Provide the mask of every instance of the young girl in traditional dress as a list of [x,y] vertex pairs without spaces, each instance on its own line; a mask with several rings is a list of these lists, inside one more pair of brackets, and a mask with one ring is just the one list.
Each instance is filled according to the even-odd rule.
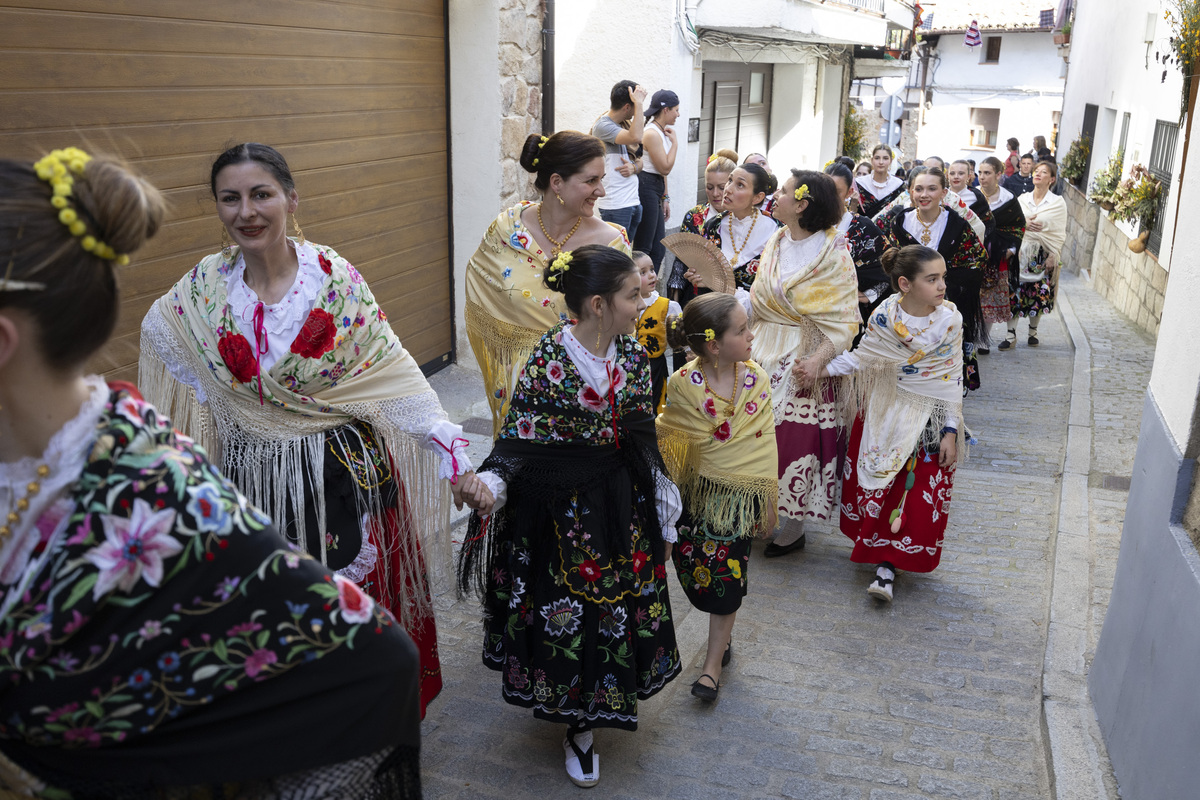
[[669,318],[678,316],[681,312],[680,304],[659,294],[656,289],[657,275],[650,255],[641,251],[634,251],[633,260],[639,274],[641,297],[646,307],[639,320],[637,328],[637,338],[649,357],[653,384],[653,395],[656,412],[661,412],[665,396],[668,369],[666,354],[667,345],[666,322]]
[[659,445],[671,475],[684,496],[684,510],[678,523],[679,541],[672,552],[677,574],[687,597],[696,608],[710,615],[707,653],[701,676],[692,685],[691,694],[706,701],[716,700],[723,668],[731,660],[731,630],[748,586],[748,562],[753,535],[766,533],[774,527],[778,485],[775,472],[776,446],[768,376],[750,357],[753,338],[746,312],[732,295],[709,293],[693,300],[669,332],[673,348],[689,347],[698,355],[669,379],[667,405],[657,422]]
[[862,203],[862,214],[873,220],[884,210],[887,205],[905,190],[905,182],[892,174],[892,151],[888,145],[880,143],[872,149],[870,165],[872,170],[871,174],[856,179]]
[[499,437],[479,476],[465,478],[461,492],[468,503],[486,516],[472,518],[459,561],[460,591],[478,585],[484,589],[484,664],[502,673],[504,700],[531,709],[536,717],[569,725],[564,745],[568,776],[581,787],[599,781],[599,764],[591,738],[595,726],[636,730],[638,701],[656,694],[680,669],[665,575],[680,508],[678,489],[666,478],[655,437],[649,361],[634,335],[643,306],[638,275],[629,257],[612,248],[592,244],[556,258],[543,277],[546,288],[563,294],[574,318],[554,326],[538,342],[520,375]]
[[899,293],[888,298],[871,316],[866,334],[854,352],[845,352],[820,370],[811,361],[803,363],[806,373],[820,375],[852,375],[847,414],[855,419],[843,474],[841,531],[854,541],[851,561],[878,565],[867,592],[883,602],[892,600],[897,570],[928,573],[938,566],[947,522],[955,467],[964,450],[962,410],[962,319],[952,302],[946,301],[946,264],[937,250],[916,244],[885,252],[882,262]]

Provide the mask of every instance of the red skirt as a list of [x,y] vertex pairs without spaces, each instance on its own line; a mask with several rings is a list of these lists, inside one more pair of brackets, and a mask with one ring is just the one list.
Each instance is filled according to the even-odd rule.
[[898,533],[892,534],[890,520],[892,511],[899,507],[908,474],[904,468],[889,485],[879,490],[870,491],[859,486],[857,471],[858,454],[862,436],[863,421],[861,415],[854,423],[843,471],[840,530],[854,542],[851,560],[858,563],[876,564],[889,561],[896,569],[912,572],[931,572],[938,566],[948,517],[955,466],[939,468],[937,454],[927,454],[918,446],[913,486],[904,501],[903,525]]
[[[374,518],[369,532],[371,541],[379,555],[374,567],[362,585],[363,589],[390,611],[397,620],[402,619],[401,591],[398,576],[403,574],[399,568],[401,556],[400,548],[382,546],[380,541],[403,541],[408,537],[415,537],[411,522],[411,514],[403,484],[398,482],[400,490],[399,503],[400,511],[387,510],[382,519]],[[435,620],[431,614],[420,618],[405,630],[418,648],[420,659],[420,689],[421,719],[425,717],[427,706],[440,693],[443,684],[440,666]],[[418,548],[417,557],[420,562],[422,576],[427,575],[422,554]],[[429,586],[425,579],[419,590],[429,599]]]

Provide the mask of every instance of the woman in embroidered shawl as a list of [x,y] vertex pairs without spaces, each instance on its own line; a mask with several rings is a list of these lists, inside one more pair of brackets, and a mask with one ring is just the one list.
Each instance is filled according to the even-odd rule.
[[[702,235],[708,222],[720,215],[724,208],[724,191],[730,175],[737,166],[737,152],[727,149],[723,149],[709,156],[705,171],[705,185],[707,202],[694,207],[686,213],[680,228],[680,232]],[[671,275],[668,280],[669,295],[683,307],[695,296],[695,288],[684,276],[688,266],[678,259],[673,264]]]
[[1018,254],[1019,267],[1018,278],[1010,299],[1011,317],[1008,322],[1007,336],[999,349],[1006,350],[1015,346],[1017,338],[1017,323],[1022,316],[1029,319],[1028,345],[1035,348],[1039,343],[1037,332],[1041,317],[1053,310],[1057,286],[1057,271],[1061,249],[1065,241],[1068,212],[1065,200],[1050,190],[1057,177],[1057,165],[1050,159],[1038,163],[1033,172],[1034,190],[1017,198],[1026,221],[1025,235]]
[[947,522],[955,468],[959,455],[965,455],[962,416],[962,320],[952,302],[946,301],[946,264],[937,251],[918,244],[885,252],[883,262],[900,294],[889,297],[871,316],[866,334],[855,351],[841,354],[822,369],[811,359],[801,363],[805,375],[852,375],[847,415],[854,420],[842,483],[841,531],[854,542],[851,561],[878,565],[867,591],[872,597],[890,602],[897,570],[928,573],[938,566]]
[[964,387],[968,390],[979,389],[980,379],[976,347],[988,344],[988,331],[982,315],[980,292],[987,263],[987,254],[982,241],[962,217],[952,212],[944,203],[947,186],[945,175],[941,170],[934,168],[914,173],[909,184],[914,206],[894,209],[882,218],[880,226],[891,245],[899,247],[915,244],[937,249],[947,264],[947,295],[963,318],[964,348],[962,363],[964,371]]
[[982,159],[978,169],[979,181],[978,193],[988,205],[992,213],[993,223],[986,244],[988,255],[988,265],[981,292],[981,304],[985,322],[989,327],[998,322],[1007,322],[1011,315],[1010,294],[1017,286],[1018,265],[1016,257],[1020,250],[1025,230],[1025,217],[1019,200],[999,184],[1004,164],[994,157]]
[[859,310],[864,323],[872,309],[891,292],[890,282],[879,260],[887,245],[881,230],[867,217],[849,210],[855,207],[853,193],[855,184],[850,168],[843,163],[831,163],[824,170],[833,180],[841,204],[838,209],[845,209],[836,226],[837,231],[844,237],[850,249],[857,277]]
[[542,286],[543,273],[560,251],[591,244],[608,245],[630,256],[632,249],[623,227],[594,215],[596,200],[604,196],[605,146],[598,138],[573,131],[560,131],[548,137],[529,135],[518,160],[524,170],[535,174],[534,186],[543,196],[540,202],[523,201],[501,212],[487,230],[479,246],[467,264],[465,322],[472,351],[482,371],[495,434],[501,428],[518,373],[545,331],[569,315],[562,298]]
[[748,566],[752,537],[769,532],[775,525],[778,482],[774,467],[777,458],[768,375],[750,357],[753,337],[745,310],[732,295],[710,293],[694,300],[668,334],[674,348],[690,347],[698,356],[669,378],[667,406],[657,420],[659,445],[670,474],[684,497],[684,509],[678,524],[679,541],[672,551],[676,572],[687,597],[696,608],[710,615],[707,653],[700,678],[692,684],[691,694],[707,701],[716,700],[723,668],[732,658],[731,632],[748,585]]
[[872,172],[868,175],[857,177],[856,182],[862,205],[861,213],[874,221],[888,205],[905,190],[905,182],[892,174],[893,155],[890,146],[879,142],[872,150],[870,163]]
[[[775,179],[762,167],[756,164],[743,164],[732,171],[723,195],[724,212],[707,223],[704,230],[705,237],[717,244],[732,266],[737,287],[748,291],[755,278],[764,246],[779,227],[775,219],[761,211],[760,207],[775,189]],[[696,272],[688,269],[684,276],[698,289],[704,288],[697,280]]]
[[544,278],[547,289],[561,293],[575,320],[562,322],[543,335],[520,374],[503,428],[479,474],[463,484],[464,498],[486,517],[473,516],[459,559],[460,590],[483,589],[485,665],[502,673],[502,695],[508,703],[532,709],[535,717],[569,725],[564,744],[568,777],[578,785],[593,786],[599,779],[599,763],[592,746],[592,728],[613,727],[634,731],[638,721],[638,702],[655,694],[680,671],[665,572],[680,509],[679,492],[666,478],[655,440],[650,370],[646,354],[633,335],[642,307],[639,278],[628,256],[604,245],[588,245],[557,258]]
[[286,236],[287,214],[294,214],[300,200],[284,157],[269,146],[249,142],[224,151],[212,165],[210,184],[224,236],[233,243],[203,259],[151,307],[143,321],[139,382],[147,398],[171,417],[178,429],[201,442],[250,501],[267,512],[289,539],[342,575],[358,584],[395,615],[422,650],[422,709],[442,687],[426,562],[443,578],[449,566],[448,495],[440,478],[455,481],[470,469],[461,428],[450,422],[414,359],[405,351],[357,269],[328,247]]
[[420,798],[418,654],[405,632],[356,585],[291,549],[192,441],[174,432],[171,421],[126,390],[111,388],[83,366],[112,334],[119,308],[115,271],[161,225],[165,207],[160,193],[117,161],[67,147],[34,164],[0,160],[0,342],[0,755],[0,794],[6,797],[77,798],[245,797],[266,798]]

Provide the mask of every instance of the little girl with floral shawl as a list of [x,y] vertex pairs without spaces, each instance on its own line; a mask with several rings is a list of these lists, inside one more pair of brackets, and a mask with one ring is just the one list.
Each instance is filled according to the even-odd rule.
[[[939,563],[957,458],[965,457],[964,424],[962,418],[962,318],[953,304],[942,300],[927,317],[916,317],[903,310],[901,295],[892,295],[870,316],[867,331],[855,351],[841,354],[826,367],[827,375],[851,375],[845,416],[854,422],[842,482],[841,531],[854,541],[851,561],[882,565],[871,587],[871,595],[890,600],[895,569],[917,572],[931,572]],[[953,433],[955,460],[945,465],[938,464],[942,440]],[[935,250],[910,245],[904,251],[917,251],[924,263],[942,264]],[[885,268],[897,261],[894,249],[885,254]]]

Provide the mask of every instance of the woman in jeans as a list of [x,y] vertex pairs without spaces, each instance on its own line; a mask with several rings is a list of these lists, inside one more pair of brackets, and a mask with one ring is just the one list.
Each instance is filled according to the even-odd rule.
[[635,238],[634,249],[649,253],[656,270],[661,266],[665,248],[662,244],[670,208],[666,188],[666,179],[673,168],[678,151],[676,134],[672,126],[679,116],[679,98],[672,90],[658,90],[643,114],[649,119],[643,133],[644,161],[643,171],[639,173],[639,197],[642,208],[642,217]]

